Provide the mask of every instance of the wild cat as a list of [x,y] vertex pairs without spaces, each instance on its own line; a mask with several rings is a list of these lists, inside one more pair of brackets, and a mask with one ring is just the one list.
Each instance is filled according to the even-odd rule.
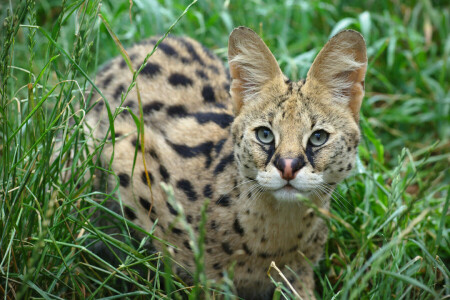
[[[173,245],[173,259],[183,265],[173,270],[188,283],[195,268],[191,242],[185,229],[176,221],[179,211],[170,204],[160,182],[173,186],[176,200],[182,207],[188,223],[197,231],[202,204],[208,199],[205,251],[205,265],[208,278],[220,280],[224,271],[234,264],[234,282],[238,295],[246,299],[270,299],[275,288],[266,272],[273,260],[302,298],[314,298],[314,283],[312,265],[319,260],[327,237],[327,224],[297,197],[302,196],[321,208],[329,209],[331,193],[353,168],[360,138],[359,112],[364,93],[364,81],[367,65],[365,41],[359,33],[351,30],[342,31],[329,40],[314,60],[305,80],[294,82],[284,76],[271,52],[259,36],[251,29],[239,27],[230,34],[228,50],[229,72],[217,57],[196,41],[185,37],[167,37],[158,47],[137,78],[144,116],[145,146],[142,151],[135,124],[130,114],[124,110],[115,121],[116,137],[115,153],[112,167],[120,183],[120,194],[127,218],[148,231],[157,223],[155,234]],[[111,105],[127,107],[138,114],[138,100],[135,86],[122,102],[133,76],[123,59],[119,57],[110,62],[98,75],[97,84]],[[94,113],[88,117],[96,138],[104,138],[109,127],[103,102],[97,93],[93,98],[99,100]],[[128,52],[135,68],[139,67],[158,39],[150,39],[131,48]],[[112,145],[107,144],[102,155],[108,160],[113,150]],[[150,193],[142,159],[146,161],[152,188]],[[155,241],[155,248],[163,252],[164,246]],[[139,147],[133,174],[134,151]]]

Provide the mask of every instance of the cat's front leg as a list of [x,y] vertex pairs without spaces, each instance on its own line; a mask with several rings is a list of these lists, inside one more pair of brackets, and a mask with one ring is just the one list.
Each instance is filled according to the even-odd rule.
[[[291,264],[282,268],[281,272],[285,278],[283,278],[283,282],[287,285],[292,294],[292,295],[304,300],[315,300],[314,289],[314,278],[312,266],[305,261],[303,262],[299,262],[295,264]],[[290,283],[287,284],[286,279]]]

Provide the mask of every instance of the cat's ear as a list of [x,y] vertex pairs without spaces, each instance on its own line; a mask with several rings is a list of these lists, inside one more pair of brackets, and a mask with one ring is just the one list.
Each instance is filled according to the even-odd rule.
[[305,85],[307,91],[311,91],[316,94],[322,97],[331,97],[333,100],[348,106],[353,114],[355,120],[359,121],[359,112],[364,94],[364,83],[367,66],[367,58],[365,41],[361,34],[352,30],[347,30],[339,33],[330,39],[317,56],[314,61],[308,73]]
[[230,69],[231,80],[231,87],[230,91],[233,101],[234,112],[237,115],[245,103],[258,97],[262,90],[269,83],[274,81],[274,83],[283,82],[283,75],[279,67],[277,62],[272,54],[261,38],[251,29],[244,27],[237,27],[230,35],[228,49],[228,57]]

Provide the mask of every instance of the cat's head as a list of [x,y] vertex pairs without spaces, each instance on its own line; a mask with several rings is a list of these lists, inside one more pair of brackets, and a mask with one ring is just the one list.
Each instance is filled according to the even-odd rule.
[[232,133],[235,145],[235,155],[242,176],[254,181],[261,189],[272,194],[279,200],[295,200],[298,193],[308,197],[314,195],[330,193],[339,182],[345,178],[354,166],[360,136],[359,125],[359,112],[364,94],[364,81],[367,65],[366,47],[363,37],[357,32],[349,30],[341,32],[331,38],[317,56],[308,73],[305,81],[290,82],[282,73],[274,57],[262,40],[254,31],[244,27],[239,27],[230,34],[228,53],[231,77],[231,92],[235,117],[232,127]]

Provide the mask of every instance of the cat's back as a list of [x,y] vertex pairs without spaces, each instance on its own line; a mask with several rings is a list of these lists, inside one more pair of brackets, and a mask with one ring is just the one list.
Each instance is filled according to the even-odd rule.
[[[233,157],[232,140],[229,136],[230,126],[233,121],[229,91],[229,73],[220,59],[198,42],[190,38],[169,36],[161,43],[142,69],[133,85],[133,74],[124,59],[119,56],[107,63],[97,74],[96,85],[108,103],[113,114],[116,109],[121,107],[130,111],[120,111],[114,121],[115,135],[116,139],[114,148],[109,139],[103,148],[102,155],[106,162],[114,154],[111,166],[118,177],[111,176],[110,181],[118,180],[120,185],[120,195],[126,206],[125,210],[126,216],[146,230],[150,230],[155,220],[158,219],[157,236],[165,236],[177,214],[172,206],[166,202],[166,195],[159,183],[164,182],[174,187],[176,199],[183,203],[187,214],[196,218],[204,199],[209,198],[223,206],[229,203],[223,194],[233,189],[232,180],[222,180],[217,184],[218,176],[225,178],[236,177],[235,170],[229,167]],[[99,93],[94,88],[92,101],[98,102],[87,118],[94,137],[99,141],[103,140],[111,128],[104,101]],[[139,69],[148,54],[152,51],[159,38],[151,38],[126,50],[134,70]],[[143,114],[144,148],[140,147],[142,136],[138,134],[136,121],[139,117],[138,91],[140,96]],[[184,235],[179,228],[175,228],[176,238],[181,239]],[[147,217],[151,205],[152,216]],[[151,182],[152,190],[148,189]]]
[[[185,37],[168,36],[163,40],[144,66],[137,77],[136,84],[132,85],[133,79],[133,74],[124,58],[119,56],[106,63],[97,75],[96,86],[101,91],[112,110],[118,107],[126,107],[136,115],[139,116],[138,92],[142,103],[143,115],[146,125],[158,129],[164,129],[173,118],[184,117],[190,114],[218,110],[228,110],[229,96],[229,75],[221,60],[208,49],[195,40]],[[142,65],[145,59],[152,51],[158,41],[158,38],[151,38],[132,47],[126,51],[131,62],[133,70],[138,70]],[[91,114],[91,125],[96,121],[103,119],[100,127],[108,128],[105,105],[99,93],[94,89],[93,100],[98,102],[94,109],[97,113]],[[115,123],[121,123],[121,118],[126,119],[126,114],[120,114]],[[105,134],[104,130],[100,130],[101,134]]]

